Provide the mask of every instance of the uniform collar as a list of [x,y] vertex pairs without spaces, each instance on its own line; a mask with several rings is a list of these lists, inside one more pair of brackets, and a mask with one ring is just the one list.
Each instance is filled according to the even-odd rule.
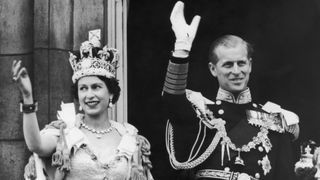
[[217,100],[221,100],[226,101],[231,103],[240,104],[245,104],[251,102],[252,98],[251,97],[250,89],[248,88],[243,91],[240,93],[239,94],[237,98],[230,92],[222,89],[223,88],[219,88],[216,98]]

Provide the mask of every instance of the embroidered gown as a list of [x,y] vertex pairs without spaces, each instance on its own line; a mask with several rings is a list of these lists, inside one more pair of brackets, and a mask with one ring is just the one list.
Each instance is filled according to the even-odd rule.
[[[60,120],[52,122],[41,131],[42,134],[48,133],[59,137],[57,148],[57,150],[53,155],[51,164],[51,158],[39,158],[34,152],[25,168],[25,179],[49,180],[53,179],[54,174],[57,174],[58,169],[66,170],[65,173],[59,178],[65,180],[146,180],[153,180],[150,170],[152,166],[149,159],[150,151],[150,145],[146,138],[137,134],[137,129],[133,126],[127,123],[122,124],[114,121],[110,121],[113,128],[120,134],[121,138],[120,142],[116,150],[112,153],[104,154],[103,149],[93,146],[88,140],[84,133],[79,129],[81,120],[83,115],[79,114],[76,119],[75,126],[72,128],[67,128],[63,130],[63,135],[59,129],[64,122]],[[61,151],[61,147],[66,147]],[[67,146],[63,146],[65,142]],[[62,136],[66,138],[63,140]]]
[[[131,158],[128,152],[120,152],[119,147],[111,154],[113,155],[103,153],[103,149],[98,147],[92,146],[85,136],[84,140],[74,146],[73,155],[71,159],[71,169],[66,175],[65,179],[68,180],[86,180],[84,179],[97,180],[105,179],[112,180],[126,180],[130,174]],[[137,130],[131,125],[127,124],[126,127],[121,124],[114,121],[110,121],[112,126],[116,129],[121,136],[127,136],[126,131],[131,131],[130,136],[137,133]],[[119,146],[124,143],[135,143],[133,139],[131,142],[127,141],[122,137]]]

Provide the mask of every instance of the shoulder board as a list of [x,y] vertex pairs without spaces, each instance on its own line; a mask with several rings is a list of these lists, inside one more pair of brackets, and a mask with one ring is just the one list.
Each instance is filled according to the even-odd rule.
[[196,113],[201,122],[205,124],[205,126],[206,126],[211,129],[216,128],[216,124],[220,124],[220,120],[216,119],[211,111],[207,106],[208,105],[215,104],[214,102],[209,99],[205,98],[200,92],[196,92],[188,89],[186,89],[186,96],[189,101],[193,106]]
[[205,105],[210,104],[214,104],[214,102],[204,97],[200,92],[192,91],[193,90],[186,89],[186,96],[189,102],[193,104],[198,110],[199,108],[199,110],[204,112],[205,110]]

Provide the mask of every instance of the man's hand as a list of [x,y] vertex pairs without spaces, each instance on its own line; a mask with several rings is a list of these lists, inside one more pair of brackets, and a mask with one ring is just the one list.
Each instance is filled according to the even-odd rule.
[[174,51],[178,51],[180,50],[189,52],[191,49],[192,43],[195,37],[198,27],[200,20],[200,16],[196,15],[193,19],[190,25],[187,24],[185,20],[184,13],[184,3],[180,1],[178,1],[175,5],[171,13],[170,19],[174,33],[176,38],[175,47]]

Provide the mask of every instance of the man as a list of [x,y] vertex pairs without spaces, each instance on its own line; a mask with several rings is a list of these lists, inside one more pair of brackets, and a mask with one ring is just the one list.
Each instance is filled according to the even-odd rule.
[[278,105],[270,102],[263,106],[252,102],[250,91],[247,86],[252,68],[252,49],[249,43],[234,35],[226,35],[216,40],[210,48],[209,63],[209,69],[212,75],[217,78],[220,87],[214,101],[204,98],[201,93],[187,90],[188,58],[200,20],[200,16],[195,16],[189,26],[186,22],[183,13],[184,4],[179,1],[173,8],[170,19],[176,39],[174,50],[168,68],[163,91],[163,98],[168,108],[170,121],[167,122],[166,143],[170,161],[173,168],[179,170],[180,174],[179,179],[212,179],[245,180],[262,179],[275,180],[294,179],[294,172],[292,158],[291,141],[299,135],[298,118],[294,113],[283,109]]

